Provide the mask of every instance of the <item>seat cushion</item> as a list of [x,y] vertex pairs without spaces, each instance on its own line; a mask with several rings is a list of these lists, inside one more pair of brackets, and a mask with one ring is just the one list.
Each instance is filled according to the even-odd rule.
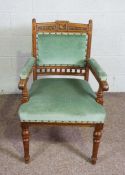
[[49,34],[43,33],[45,34],[39,33],[37,39],[38,52],[37,59],[37,64],[40,66],[46,64],[53,64],[62,65],[60,64],[67,65],[75,65],[84,67],[85,63],[86,54],[87,44],[87,36],[86,34],[82,34],[76,35],[72,34],[68,35],[64,34]]
[[30,99],[28,102],[21,105],[19,111],[19,116],[21,121],[30,122],[85,122],[94,123],[92,122],[98,123],[102,122],[103,124],[105,117],[105,111],[103,107],[95,101],[96,96],[94,92],[92,90],[87,81],[78,79],[58,78],[46,78],[48,79],[43,79],[37,80],[33,83],[31,88],[30,91]]

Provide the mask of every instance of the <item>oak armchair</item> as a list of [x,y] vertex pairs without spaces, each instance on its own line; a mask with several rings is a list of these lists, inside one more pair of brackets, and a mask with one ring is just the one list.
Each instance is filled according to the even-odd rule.
[[[36,19],[32,19],[32,57],[28,59],[28,60],[21,71],[20,76],[19,89],[23,90],[22,91],[22,96],[21,100],[22,104],[19,109],[18,113],[20,118],[22,130],[22,134],[24,149],[24,158],[26,163],[30,160],[29,151],[29,126],[50,125],[69,125],[90,127],[94,127],[93,139],[93,143],[92,158],[91,157],[92,164],[96,164],[98,150],[106,113],[103,106],[103,92],[108,90],[107,77],[106,73],[102,69],[96,61],[92,58],[90,58],[91,43],[92,31],[92,20],[89,20],[88,24],[71,23],[67,21],[60,21],[44,23],[36,23]],[[99,86],[97,93],[94,93],[88,82],[89,76],[89,71],[91,71],[98,82]],[[45,75],[57,75],[80,76],[85,79],[69,78],[65,77],[55,78],[47,78],[37,79],[38,76],[42,76]],[[28,93],[27,84],[30,75],[33,70],[33,83]]]

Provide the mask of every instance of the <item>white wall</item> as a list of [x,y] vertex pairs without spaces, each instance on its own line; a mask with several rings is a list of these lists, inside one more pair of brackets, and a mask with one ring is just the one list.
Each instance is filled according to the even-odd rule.
[[[125,91],[125,0],[12,0],[0,0],[0,93],[13,93],[18,92],[17,86],[18,80],[19,71],[26,60],[27,56],[31,55],[31,20],[34,16],[38,21],[47,21],[64,20],[68,20],[74,22],[88,22],[88,19],[93,19],[94,25],[93,33],[92,50],[92,55],[103,67],[107,73],[110,86],[110,91]],[[95,82],[92,78],[92,81],[95,87]]]

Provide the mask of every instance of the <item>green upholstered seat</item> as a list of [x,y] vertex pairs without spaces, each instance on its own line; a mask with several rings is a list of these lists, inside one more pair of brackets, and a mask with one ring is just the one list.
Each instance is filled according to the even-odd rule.
[[34,81],[30,90],[30,100],[26,103],[22,104],[19,110],[19,114],[20,118],[21,121],[30,122],[90,122],[103,123],[105,118],[105,111],[103,107],[95,101],[96,96],[94,92],[92,90],[87,81],[78,79],[58,78],[49,78],[45,79],[42,79]]
[[48,64],[53,65],[53,64],[62,65],[78,65],[84,67],[85,63],[86,54],[87,42],[88,36],[85,34],[55,34],[39,33],[37,37],[37,44],[38,52],[37,59],[37,63],[39,66]]

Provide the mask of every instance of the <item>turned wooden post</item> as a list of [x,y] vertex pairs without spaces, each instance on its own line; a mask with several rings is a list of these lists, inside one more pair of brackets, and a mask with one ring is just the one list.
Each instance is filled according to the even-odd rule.
[[32,19],[32,54],[35,60],[35,63],[33,69],[33,81],[37,80],[37,63],[36,59],[37,55],[37,49],[36,44],[37,46],[36,39],[36,19]]
[[99,147],[100,141],[102,134],[103,124],[97,124],[96,123],[95,128],[93,135],[93,145],[92,158],[91,157],[92,164],[96,164],[97,156]]
[[26,79],[20,79],[19,85],[18,86],[21,91],[22,89],[22,92],[21,103],[25,103],[29,101],[29,95],[27,87],[27,84],[28,78]]
[[29,151],[29,134],[30,136],[29,132],[29,128],[28,124],[21,123],[23,124],[21,124],[22,130],[22,135],[24,150],[24,155],[25,163],[28,163],[30,158]]
[[88,81],[89,77],[89,70],[88,61],[90,58],[91,51],[91,47],[92,33],[92,27],[93,23],[92,25],[92,20],[89,20],[88,29],[88,37],[87,50],[86,59],[87,63],[86,61],[85,75],[85,80]]
[[103,105],[103,91],[100,85],[97,93],[97,98],[96,99],[97,103],[98,103],[102,105]]
[[22,96],[21,103],[25,103],[29,101],[29,97],[28,90],[26,86],[26,84],[24,88],[22,91]]

